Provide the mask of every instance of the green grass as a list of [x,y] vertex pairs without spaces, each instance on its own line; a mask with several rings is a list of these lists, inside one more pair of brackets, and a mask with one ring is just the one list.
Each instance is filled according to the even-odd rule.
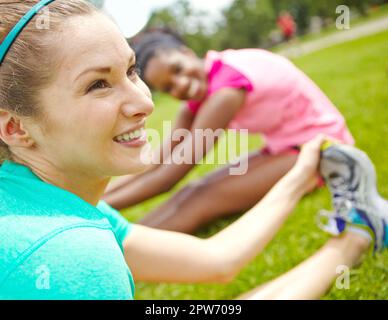
[[[387,73],[388,31],[323,50],[296,60],[294,62],[315,81],[339,108],[346,118],[359,147],[367,152],[376,165],[380,192],[388,199],[388,150],[387,146],[388,128],[388,80]],[[327,190],[320,190],[302,200],[291,217],[265,251],[245,267],[232,283],[225,285],[212,284],[208,285],[189,285],[153,284],[137,283],[136,299],[231,299],[242,293],[278,276],[300,263],[314,253],[327,241],[328,237],[316,227],[314,220],[316,212],[323,208],[330,209],[330,197]],[[368,253],[360,267],[352,271],[350,290],[339,290],[334,288],[323,298],[328,299],[388,299],[388,250],[375,257]],[[123,214],[131,221],[135,221],[170,196],[184,184],[205,174],[214,168],[214,166],[198,166],[173,192],[150,200],[130,209],[124,210]],[[161,128],[161,120],[173,120],[179,104],[166,96],[156,95],[155,100],[157,108],[148,126]],[[199,236],[206,237],[218,231],[234,219],[218,221],[200,231]],[[250,137],[250,148],[256,150],[261,140],[257,137]]]

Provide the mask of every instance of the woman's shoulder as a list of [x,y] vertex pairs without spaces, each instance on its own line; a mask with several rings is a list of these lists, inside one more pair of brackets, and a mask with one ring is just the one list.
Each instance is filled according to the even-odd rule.
[[[0,269],[0,293],[4,286],[8,287],[15,276],[31,278],[34,272],[38,272],[42,266],[46,266],[53,271],[61,272],[61,266],[71,265],[75,268],[78,264],[82,269],[72,271],[80,274],[88,268],[94,268],[88,261],[95,261],[100,259],[99,263],[107,268],[113,264],[117,270],[121,268],[120,261],[122,253],[112,230],[112,226],[106,218],[99,221],[92,221],[88,219],[71,219],[73,217],[57,215],[51,217],[46,215],[8,215],[1,216],[0,233],[2,240],[0,251],[2,262]],[[20,279],[16,281],[24,282]]]
[[[27,221],[31,224],[32,220],[24,218],[24,222],[16,233],[15,222],[10,227],[0,250],[0,255],[3,261],[0,267],[0,298],[4,293],[6,297],[27,298],[34,298],[41,297],[50,299],[57,298],[87,298],[93,293],[97,294],[96,298],[106,298],[106,291],[95,290],[100,286],[115,287],[116,291],[110,290],[114,298],[121,298],[130,296],[128,270],[123,260],[121,251],[111,231],[110,225],[94,225],[89,223],[67,224],[64,220],[61,227],[52,227],[50,219],[35,221],[31,229],[26,227]],[[117,278],[117,283],[109,284],[113,277]],[[37,227],[41,223],[46,223],[45,227]],[[0,232],[3,233],[4,229],[0,227]]]
[[[112,226],[107,219],[103,219],[94,221],[80,218],[57,214],[52,216],[31,214],[32,215],[13,213],[1,214],[0,219],[0,236],[2,240],[2,244],[0,248],[1,255],[4,259],[3,262],[10,262],[26,258],[35,251],[40,249],[54,239],[58,239],[67,233],[72,232],[72,230],[88,230],[87,235],[92,235],[95,230],[111,230]],[[79,241],[79,239],[74,239],[74,241]]]
[[[74,230],[86,230],[85,236],[93,238],[93,234],[98,230],[107,230],[111,231],[112,227],[108,219],[96,209],[94,217],[75,204],[72,209],[70,204],[63,205],[60,198],[52,199],[43,199],[37,195],[35,199],[27,192],[18,195],[14,192],[8,192],[6,188],[0,188],[0,237],[2,241],[0,248],[0,254],[2,261],[1,269],[22,263],[37,252],[62,238]],[[66,245],[71,246],[80,241],[76,238],[72,239],[71,238],[66,241]]]
[[[223,88],[227,88],[244,89],[249,92],[252,91],[253,87],[251,81],[247,76],[243,69],[241,69],[239,64],[237,61],[235,62],[231,59],[227,57],[228,53],[225,51],[226,56],[222,57],[223,52],[220,53],[219,58],[212,61],[208,75],[209,95]],[[231,51],[237,51],[236,49]]]

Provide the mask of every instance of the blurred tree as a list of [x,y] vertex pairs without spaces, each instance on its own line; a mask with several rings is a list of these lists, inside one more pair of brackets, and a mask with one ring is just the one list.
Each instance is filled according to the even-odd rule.
[[270,0],[235,0],[230,7],[223,11],[224,21],[219,25],[218,39],[220,46],[230,48],[239,48],[264,46],[268,44],[268,33],[275,28],[276,22],[276,17],[274,9],[271,4]]
[[148,28],[153,27],[168,27],[178,31],[178,20],[169,7],[167,7],[153,12],[149,21],[147,25]]
[[206,19],[207,13],[203,11],[194,10],[188,0],[179,0],[173,5],[154,11],[147,25],[147,28],[162,28],[166,27],[174,30],[180,33],[180,34],[185,41],[188,47],[192,48],[200,56],[204,55],[212,43],[212,36],[209,32],[206,25]]
[[[222,12],[222,19],[217,23],[212,22],[213,17],[203,11],[195,9],[190,5],[190,0],[179,0],[170,6],[158,10],[154,12],[147,27],[168,27],[178,31],[186,42],[197,54],[202,55],[209,49],[222,50],[228,48],[261,47],[266,47],[270,45],[269,35],[272,31],[277,29],[276,22],[281,11],[286,10],[292,14],[297,24],[299,34],[303,34],[309,31],[312,16],[319,16],[325,21],[336,21],[336,7],[340,5],[347,5],[361,14],[366,16],[369,5],[379,5],[388,2],[388,0],[265,0],[235,0],[226,8]],[[209,28],[210,24],[214,27]]]
[[350,6],[348,7],[352,7],[358,11],[361,15],[366,16],[368,12],[367,10],[372,1],[368,0],[344,0],[343,3],[344,4]]

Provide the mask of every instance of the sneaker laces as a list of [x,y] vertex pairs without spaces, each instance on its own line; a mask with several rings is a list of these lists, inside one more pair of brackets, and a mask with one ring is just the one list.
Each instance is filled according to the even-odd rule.
[[317,217],[317,223],[319,228],[328,233],[334,236],[338,236],[345,230],[346,224],[350,224],[353,222],[349,216],[349,212],[354,208],[361,209],[367,209],[361,206],[360,195],[358,191],[340,190],[337,188],[332,188],[333,195],[332,200],[334,211],[329,211],[324,209],[319,211]]
[[335,211],[330,211],[323,209],[318,212],[317,219],[317,224],[320,229],[334,236],[340,235],[344,230],[346,224],[351,222],[348,216],[348,214],[352,208],[352,201],[345,199],[340,202],[336,200]]

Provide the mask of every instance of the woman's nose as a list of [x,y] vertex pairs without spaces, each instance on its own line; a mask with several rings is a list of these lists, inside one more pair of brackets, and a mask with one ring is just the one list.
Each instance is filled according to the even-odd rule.
[[189,80],[188,77],[184,76],[179,76],[181,77],[177,77],[174,82],[174,91],[173,96],[174,96],[178,98],[183,98],[185,95],[188,89],[189,84]]
[[125,102],[122,106],[122,112],[125,117],[130,118],[134,118],[137,120],[141,120],[146,117],[147,117],[153,112],[154,108],[154,104],[152,100],[152,96],[147,86],[142,82],[136,85],[131,85],[131,88],[128,90],[127,88],[127,98]]

